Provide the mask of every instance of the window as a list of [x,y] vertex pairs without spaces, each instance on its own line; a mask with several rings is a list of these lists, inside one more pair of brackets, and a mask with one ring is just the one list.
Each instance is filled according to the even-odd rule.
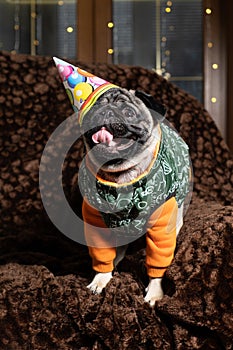
[[0,49],[22,53],[26,53],[44,55],[57,55],[63,57],[76,58],[76,0],[7,0],[5,1],[0,1]]
[[202,0],[191,0],[187,1],[181,0],[166,1],[162,0],[113,0],[113,18],[114,26],[113,35],[114,63],[123,63],[131,65],[141,65],[150,69],[154,69],[182,88],[194,95],[201,101],[203,100],[203,48],[202,17],[203,9]]

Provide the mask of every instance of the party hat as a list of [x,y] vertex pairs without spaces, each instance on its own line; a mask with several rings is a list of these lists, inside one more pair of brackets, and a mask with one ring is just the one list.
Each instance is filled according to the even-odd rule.
[[53,57],[55,63],[64,86],[73,108],[75,112],[79,112],[79,122],[81,126],[85,114],[89,111],[98,98],[106,91],[112,88],[116,88],[117,86],[84,70],[74,66],[71,64],[56,57]]

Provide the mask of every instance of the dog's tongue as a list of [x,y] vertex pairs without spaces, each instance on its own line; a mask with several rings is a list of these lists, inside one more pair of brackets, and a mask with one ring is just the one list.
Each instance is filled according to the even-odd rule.
[[104,127],[101,128],[101,129],[92,135],[92,139],[94,143],[107,143],[109,144],[113,139],[113,135]]

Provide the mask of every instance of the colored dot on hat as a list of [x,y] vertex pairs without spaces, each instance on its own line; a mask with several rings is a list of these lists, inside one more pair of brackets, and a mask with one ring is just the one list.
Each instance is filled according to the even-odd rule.
[[61,77],[62,77],[63,80],[65,80],[72,74],[73,70],[74,69],[70,66],[64,66],[59,64],[58,67],[59,72]]
[[76,85],[74,89],[74,95],[75,99],[79,101],[79,102],[84,101],[88,98],[89,95],[93,92],[93,88],[90,84],[83,82],[81,82]]
[[79,73],[80,74],[86,77],[93,77],[94,75],[93,74],[86,71],[78,67],[77,68],[77,69]]
[[106,80],[105,80],[101,78],[97,77],[93,76],[95,77],[90,78],[90,82],[96,85],[97,86],[98,86],[102,85],[106,83]]
[[67,81],[70,87],[73,88],[79,83],[81,82],[85,82],[86,78],[78,73],[79,72],[74,72],[68,77]]

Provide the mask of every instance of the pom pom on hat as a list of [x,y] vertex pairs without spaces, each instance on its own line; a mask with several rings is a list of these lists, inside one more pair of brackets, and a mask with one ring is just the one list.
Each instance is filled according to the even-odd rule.
[[112,88],[116,88],[119,87],[86,71],[74,66],[67,62],[55,57],[53,57],[55,63],[64,86],[73,108],[75,112],[79,112],[79,122],[81,125],[85,114],[89,111],[98,98],[106,91]]

